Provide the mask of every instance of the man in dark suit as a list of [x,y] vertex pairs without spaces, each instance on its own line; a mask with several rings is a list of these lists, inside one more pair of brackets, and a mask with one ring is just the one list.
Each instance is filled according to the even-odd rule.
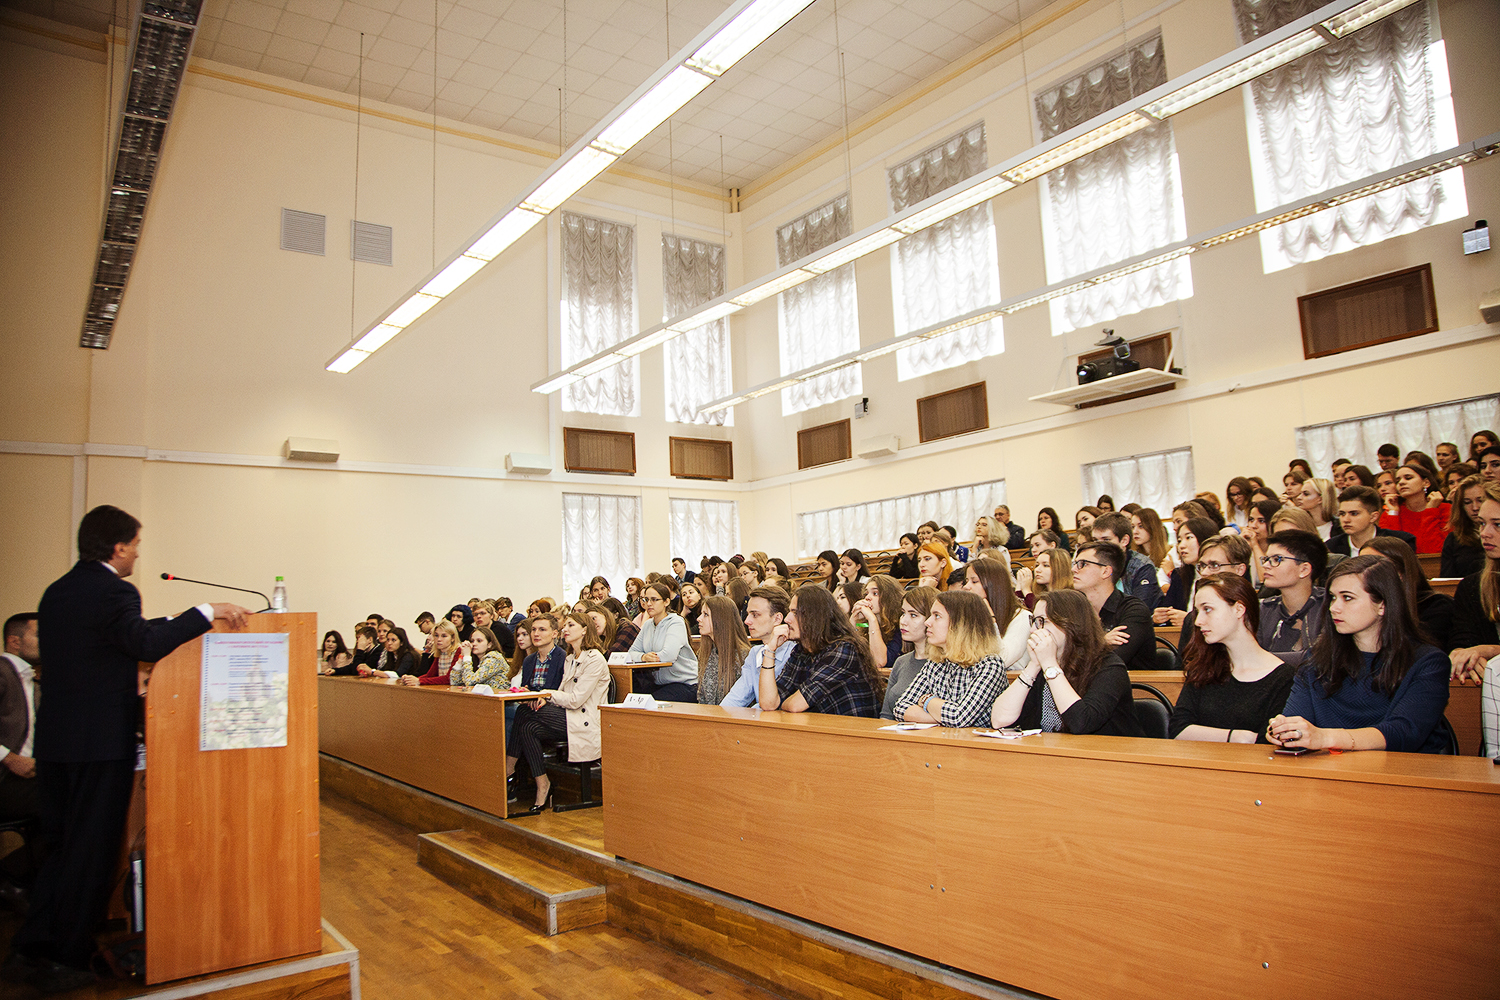
[[139,591],[127,581],[139,556],[140,522],[124,511],[108,505],[92,509],[81,521],[78,533],[79,562],[44,592],[38,612],[38,640],[47,682],[37,711],[35,748],[42,839],[46,853],[36,880],[30,914],[13,939],[11,954],[0,971],[6,980],[28,982],[44,992],[60,992],[91,984],[95,978],[87,968],[94,952],[93,932],[102,918],[121,847],[136,762],[139,707],[138,663],[158,661],[178,646],[209,631],[215,618],[241,628],[250,612],[235,604],[201,604],[173,618],[143,619]]
[[994,509],[994,518],[1006,530],[1006,547],[1011,549],[1024,547],[1026,535],[1023,528],[1011,521],[1010,509],[1007,505],[1001,504]]
[[1325,544],[1330,553],[1347,557],[1358,555],[1361,547],[1377,536],[1396,537],[1417,551],[1415,535],[1399,530],[1381,528],[1378,524],[1382,508],[1382,500],[1373,488],[1357,484],[1341,491],[1338,496],[1339,503],[1337,517],[1343,533],[1335,535]]
[[679,585],[686,582],[691,582],[695,580],[698,575],[693,572],[688,570],[684,559],[680,557],[674,557],[671,563],[674,577]]

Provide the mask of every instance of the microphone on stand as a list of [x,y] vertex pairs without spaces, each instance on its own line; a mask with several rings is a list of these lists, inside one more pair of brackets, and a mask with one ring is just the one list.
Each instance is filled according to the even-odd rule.
[[272,605],[270,600],[264,593],[253,590],[186,578],[163,572],[160,578],[167,581],[177,581],[193,583],[218,588],[254,594],[266,601],[266,608],[254,613],[262,613],[271,609]]

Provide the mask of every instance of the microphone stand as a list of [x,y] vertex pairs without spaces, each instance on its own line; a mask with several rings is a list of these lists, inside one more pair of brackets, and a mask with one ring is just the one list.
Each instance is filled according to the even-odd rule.
[[266,603],[266,607],[254,613],[263,613],[272,609],[272,605],[270,599],[264,593],[253,590],[186,578],[163,572],[160,578],[167,581],[176,581],[193,583],[223,589],[227,589],[241,592],[254,594],[261,597]]

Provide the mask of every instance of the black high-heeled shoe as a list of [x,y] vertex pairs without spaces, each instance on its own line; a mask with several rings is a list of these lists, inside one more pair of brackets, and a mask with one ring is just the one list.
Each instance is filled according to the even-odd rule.
[[550,787],[542,802],[532,805],[528,811],[528,815],[539,815],[546,809],[550,800],[552,793]]

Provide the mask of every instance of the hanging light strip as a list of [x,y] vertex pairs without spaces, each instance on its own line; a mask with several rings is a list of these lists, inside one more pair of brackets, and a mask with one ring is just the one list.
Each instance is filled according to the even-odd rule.
[[[978,174],[894,216],[700,307],[700,312],[727,303],[735,307],[718,313],[716,318],[733,313],[939,223],[1015,187],[1252,79],[1327,43],[1336,34],[1333,25],[1358,22],[1362,26],[1412,4],[1415,0],[1338,0],[1182,76]],[[611,353],[634,357],[648,348],[634,348],[645,339],[654,347],[705,321],[690,317],[672,318],[567,369],[571,373]],[[1008,312],[1083,288],[1076,282],[1044,293],[1045,297],[1015,303]],[[555,374],[531,386],[534,392],[548,393],[557,383]],[[1319,40],[1313,45],[1306,36],[1311,34]]]
[[993,304],[897,338],[892,338],[706,404],[700,412],[716,412],[846,366],[887,355],[916,343],[1015,312],[1271,228],[1319,211],[1492,156],[1500,151],[1500,131],[1487,137],[1457,146],[1330,190],[1285,207],[1275,209],[1059,283]]
[[[469,242],[403,297],[324,367],[330,372],[347,373],[465,282],[611,165],[721,76],[739,60],[811,4],[814,0],[738,0],[584,135],[525,192],[486,224]],[[559,387],[575,381],[552,378],[541,384]],[[595,368],[596,358],[582,362],[596,372],[610,365]],[[634,355],[621,353],[610,364],[616,364]]]

